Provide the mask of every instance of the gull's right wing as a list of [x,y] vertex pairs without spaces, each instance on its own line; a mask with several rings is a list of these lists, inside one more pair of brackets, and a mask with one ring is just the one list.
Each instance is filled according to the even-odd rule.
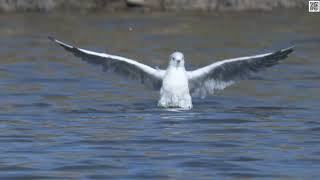
[[163,76],[164,76],[165,72],[164,70],[156,69],[146,65],[130,59],[118,56],[108,54],[104,53],[99,53],[83,49],[77,48],[55,39],[49,36],[49,39],[63,47],[66,50],[72,53],[76,56],[87,62],[92,64],[101,65],[104,70],[114,72],[118,74],[122,75],[131,79],[135,79],[139,80],[142,84],[146,84],[150,85],[157,90],[161,88]]

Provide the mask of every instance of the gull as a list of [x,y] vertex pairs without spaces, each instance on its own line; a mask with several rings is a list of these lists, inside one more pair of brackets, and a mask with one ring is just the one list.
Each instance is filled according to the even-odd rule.
[[160,90],[160,98],[158,102],[158,107],[169,108],[191,109],[193,107],[192,102],[192,97],[199,96],[203,98],[208,95],[212,95],[217,90],[221,90],[235,83],[235,81],[248,78],[253,73],[260,71],[277,64],[284,59],[292,52],[294,47],[291,47],[268,53],[244,57],[235,58],[222,60],[192,71],[187,71],[185,68],[185,64],[184,55],[180,52],[175,52],[170,55],[167,69],[163,70],[158,68],[153,68],[134,60],[119,56],[91,51],[75,47],[58,40],[50,36],[49,39],[63,47],[66,50],[72,53],[76,56],[89,63],[102,66],[104,71],[109,71],[134,79],[139,80],[142,84],[151,85],[152,88],[156,90]]

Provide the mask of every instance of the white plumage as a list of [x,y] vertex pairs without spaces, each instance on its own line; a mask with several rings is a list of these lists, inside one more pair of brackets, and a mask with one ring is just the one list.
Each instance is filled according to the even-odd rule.
[[259,71],[276,64],[281,60],[286,58],[293,51],[293,47],[280,50],[275,52],[238,58],[223,60],[193,71],[186,71],[184,57],[182,53],[176,52],[169,56],[169,64],[166,70],[156,69],[146,65],[130,59],[104,53],[99,53],[78,48],[67,44],[50,37],[48,38],[57,43],[67,50],[71,52],[78,57],[89,63],[100,65],[107,71],[111,71],[138,80],[144,84],[150,85],[156,90],[160,90],[160,98],[158,102],[158,106],[168,108],[173,107],[175,108],[192,109],[192,99],[190,95],[204,97],[209,94],[213,94],[216,90],[221,90],[228,86],[233,84],[237,80],[247,78],[251,73]]

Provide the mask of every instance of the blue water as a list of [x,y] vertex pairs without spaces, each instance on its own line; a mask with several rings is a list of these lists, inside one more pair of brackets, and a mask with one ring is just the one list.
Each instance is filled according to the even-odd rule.
[[[318,16],[297,10],[280,12],[249,13],[187,14],[43,14],[7,14],[0,15],[0,179],[7,179],[264,179],[317,179],[320,175],[320,122],[319,118],[320,92],[320,54],[318,49],[320,42]],[[158,94],[133,81],[103,72],[100,68],[84,63],[53,44],[46,38],[50,35],[84,48],[112,53],[135,59],[152,66],[166,67],[168,55],[176,49],[185,53],[187,67],[191,69],[209,64],[217,60],[263,52],[296,44],[296,52],[281,64],[204,99],[194,99],[194,107],[191,111],[168,110],[157,108]]]

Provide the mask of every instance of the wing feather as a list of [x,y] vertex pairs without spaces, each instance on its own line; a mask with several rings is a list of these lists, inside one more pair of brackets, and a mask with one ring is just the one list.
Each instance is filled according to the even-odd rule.
[[164,70],[156,69],[146,65],[130,59],[119,56],[112,55],[104,53],[100,53],[87,50],[78,48],[65,43],[49,36],[49,39],[63,47],[66,50],[72,53],[77,57],[79,57],[83,60],[91,64],[94,64],[102,66],[104,71],[113,72],[130,78],[139,80],[143,84],[151,85],[155,90],[159,90],[161,88],[163,76],[164,76],[165,72]]
[[289,47],[275,52],[263,54],[252,56],[229,59],[217,62],[199,69],[193,71],[189,71],[188,74],[189,84],[191,93],[195,96],[199,96],[204,97],[208,94],[213,94],[215,90],[219,90],[223,89],[228,86],[233,84],[236,80],[248,78],[251,74],[260,71],[277,64],[288,56],[293,51],[293,47]]

